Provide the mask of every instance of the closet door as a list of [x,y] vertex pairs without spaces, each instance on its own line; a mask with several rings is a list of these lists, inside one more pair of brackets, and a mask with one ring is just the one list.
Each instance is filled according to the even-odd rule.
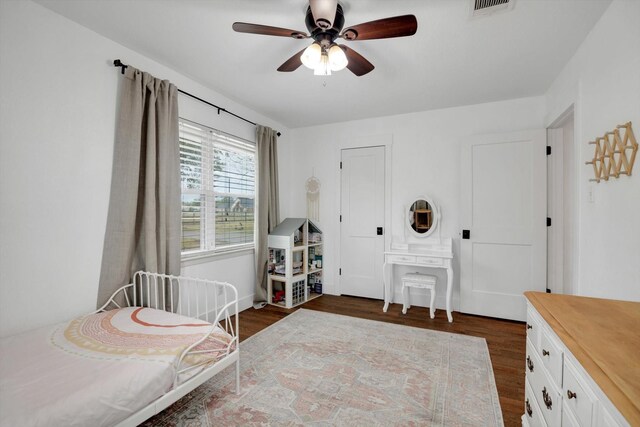
[[385,209],[385,146],[345,149],[341,152],[341,235],[341,261],[340,294],[383,299],[382,267],[384,262],[384,237],[383,233]]
[[462,312],[507,319],[526,320],[526,306],[523,292],[529,290],[546,291],[546,130],[534,130],[508,134],[475,136],[467,139],[462,145],[461,172],[461,297],[460,306]]

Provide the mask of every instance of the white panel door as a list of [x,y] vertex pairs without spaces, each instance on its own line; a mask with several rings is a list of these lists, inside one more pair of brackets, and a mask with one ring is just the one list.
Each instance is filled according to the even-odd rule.
[[[535,130],[509,134],[475,136],[468,139],[462,146],[461,172],[461,222],[463,233],[461,244],[461,312],[517,320],[526,320],[526,307],[523,292],[529,290],[546,291],[546,130]],[[465,229],[470,233],[467,240]]]
[[385,147],[366,147],[368,148],[344,149],[341,153],[342,168],[341,173],[341,229],[340,266],[341,270],[340,287],[340,294],[383,299],[382,267],[384,262],[384,236],[378,233],[378,227],[384,227],[385,167]]

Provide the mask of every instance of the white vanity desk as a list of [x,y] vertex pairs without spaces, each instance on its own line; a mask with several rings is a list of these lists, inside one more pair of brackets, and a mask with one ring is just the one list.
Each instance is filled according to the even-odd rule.
[[401,265],[424,268],[438,268],[445,269],[447,273],[446,309],[449,322],[453,321],[451,310],[451,302],[453,275],[452,265],[453,255],[451,238],[446,238],[441,240],[440,244],[416,244],[400,245],[397,247],[392,246],[392,250],[385,253],[385,261],[383,267],[383,278],[385,287],[384,298],[385,303],[382,311],[387,312],[389,304],[393,302],[394,287],[393,284],[393,265]]
[[[387,312],[390,303],[393,303],[394,288],[393,283],[393,265],[400,265],[423,268],[438,268],[445,269],[447,273],[446,309],[449,322],[453,321],[451,310],[451,302],[453,275],[452,265],[453,255],[451,238],[441,238],[438,230],[437,238],[425,239],[437,231],[441,217],[441,213],[434,201],[428,196],[420,195],[411,201],[408,207],[403,207],[404,225],[404,241],[409,243],[391,244],[391,250],[384,253],[385,261],[383,266],[384,298],[385,303],[382,311]],[[417,243],[409,242],[410,237],[414,239],[424,239]]]

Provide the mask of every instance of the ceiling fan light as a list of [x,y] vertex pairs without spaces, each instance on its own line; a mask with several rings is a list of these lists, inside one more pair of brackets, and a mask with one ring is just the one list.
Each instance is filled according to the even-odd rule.
[[308,68],[315,69],[321,61],[322,51],[321,46],[317,43],[313,43],[304,51],[300,58],[302,63]]
[[332,71],[339,71],[345,68],[348,64],[348,60],[343,50],[339,46],[334,44],[328,51],[328,56],[329,66]]
[[310,0],[310,6],[314,20],[317,26],[324,30],[330,29],[333,25],[334,20],[336,15],[336,11],[338,3],[338,0]]
[[331,75],[331,68],[329,64],[329,59],[327,54],[324,52],[321,56],[321,59],[317,66],[315,67],[314,71],[314,75],[323,76]]

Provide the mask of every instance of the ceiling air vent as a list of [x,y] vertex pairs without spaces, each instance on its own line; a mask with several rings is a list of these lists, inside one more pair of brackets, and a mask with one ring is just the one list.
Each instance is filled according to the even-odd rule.
[[471,0],[472,6],[471,15],[474,16],[485,15],[500,11],[504,11],[512,9],[515,2],[515,0]]

